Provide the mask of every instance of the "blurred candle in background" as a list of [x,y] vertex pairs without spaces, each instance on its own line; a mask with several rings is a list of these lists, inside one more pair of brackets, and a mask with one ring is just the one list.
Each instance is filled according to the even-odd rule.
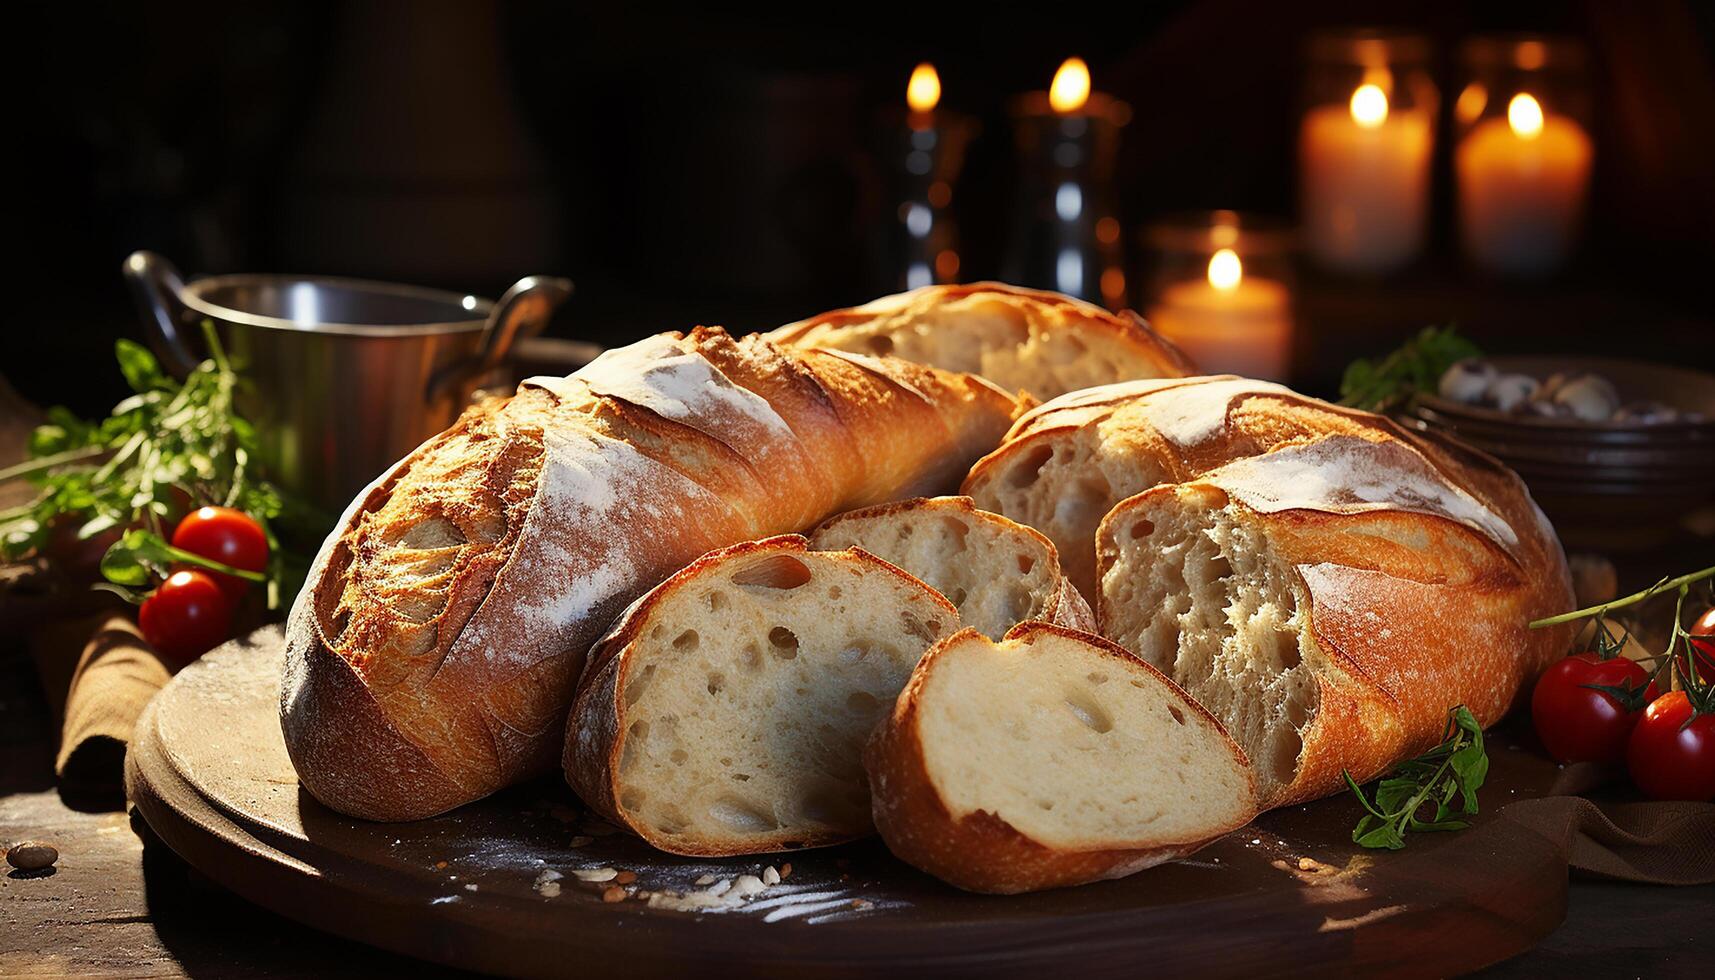
[[1388,272],[1408,264],[1421,253],[1425,241],[1435,123],[1438,95],[1427,71],[1428,44],[1422,38],[1380,35],[1366,30],[1318,34],[1310,41],[1306,107],[1299,134],[1300,203],[1306,248],[1323,268],[1361,276]]
[[1581,116],[1587,113],[1588,95],[1583,74],[1583,50],[1575,42],[1534,38],[1477,38],[1466,44],[1463,55],[1470,78],[1454,108],[1461,135],[1454,157],[1461,239],[1466,253],[1478,266],[1500,274],[1540,276],[1561,268],[1576,247],[1581,229],[1594,159],[1594,145]]
[[1546,116],[1534,96],[1521,92],[1510,100],[1506,118],[1488,118],[1476,124],[1460,143],[1456,156],[1462,233],[1466,251],[1480,264],[1495,271],[1534,274],[1550,271],[1563,261],[1578,236],[1593,158],[1592,141],[1578,123],[1564,116]]
[[907,111],[903,127],[893,123],[895,137],[897,220],[893,225],[885,265],[890,271],[890,288],[911,288],[958,281],[961,264],[956,223],[951,210],[954,186],[962,168],[965,148],[977,127],[972,119],[941,107],[942,84],[934,65],[924,62],[915,67],[906,84]]
[[1062,62],[1046,92],[1028,92],[1013,101],[1012,114],[1018,159],[1018,176],[1003,270],[1005,279],[1023,285],[1052,289],[1118,309],[1127,304],[1127,285],[1122,261],[1120,228],[1113,204],[1113,174],[1121,131],[1131,117],[1126,103],[1093,89],[1088,65],[1075,56]]
[[[1160,332],[1174,342],[1207,373],[1232,373],[1255,378],[1286,380],[1290,371],[1293,334],[1292,301],[1284,233],[1244,227],[1235,212],[1222,211],[1173,219],[1151,227],[1148,238],[1156,253],[1154,300],[1148,306],[1147,320]],[[1247,267],[1246,253],[1254,257],[1255,272]]]

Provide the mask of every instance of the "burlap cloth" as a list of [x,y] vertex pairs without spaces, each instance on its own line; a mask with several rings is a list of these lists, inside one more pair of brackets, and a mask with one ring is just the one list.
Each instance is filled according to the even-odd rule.
[[62,795],[69,805],[95,809],[124,807],[123,767],[124,753],[145,705],[172,677],[169,669],[143,640],[127,614],[111,613],[101,620],[81,650],[66,696],[59,749],[55,763]]

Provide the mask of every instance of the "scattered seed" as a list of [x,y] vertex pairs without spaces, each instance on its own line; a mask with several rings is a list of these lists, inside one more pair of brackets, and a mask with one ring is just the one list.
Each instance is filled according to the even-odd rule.
[[781,876],[778,870],[772,866],[768,866],[764,871],[761,879],[765,885],[774,885],[780,882]]
[[573,873],[580,881],[598,883],[612,881],[619,873],[611,867],[602,867],[591,869],[574,869]]
[[6,861],[19,871],[37,871],[53,866],[57,861],[59,854],[57,848],[47,842],[36,840],[27,840],[13,845],[6,853]]
[[625,899],[626,895],[625,888],[616,885],[610,887],[603,891],[601,900],[605,903],[616,903]]
[[787,862],[780,867],[779,874],[780,878],[783,880],[787,878],[791,875],[793,867],[791,863]]
[[637,873],[628,870],[618,872],[614,879],[617,884],[622,885],[626,885],[634,883],[637,879]]
[[706,886],[711,884],[716,881],[716,876],[712,874],[703,874],[695,880],[694,884],[698,886]]
[[1309,857],[1301,857],[1298,861],[1298,869],[1307,871],[1315,869],[1318,863]]
[[763,891],[766,886],[761,879],[754,875],[742,875],[737,878],[733,884],[733,892],[742,897],[748,897]]
[[450,863],[444,860],[435,862],[434,867],[437,869],[446,869]]

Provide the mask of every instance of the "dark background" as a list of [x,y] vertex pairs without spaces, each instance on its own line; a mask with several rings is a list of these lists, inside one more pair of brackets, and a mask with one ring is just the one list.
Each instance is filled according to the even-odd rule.
[[869,244],[892,213],[878,120],[900,106],[911,65],[930,58],[941,72],[945,106],[977,116],[983,124],[955,199],[967,280],[997,275],[1013,168],[1005,100],[1045,85],[1064,56],[1084,56],[1100,89],[1130,101],[1135,113],[1122,144],[1117,193],[1134,269],[1139,228],[1154,216],[1190,208],[1224,207],[1291,217],[1304,36],[1319,26],[1409,27],[1434,39],[1444,107],[1458,93],[1457,42],[1477,32],[1526,30],[1579,36],[1590,47],[1597,164],[1585,246],[1570,269],[1547,283],[1488,282],[1459,260],[1452,223],[1446,125],[1437,149],[1434,232],[1426,258],[1392,282],[1355,285],[1304,275],[1299,301],[1298,382],[1324,393],[1350,356],[1385,350],[1418,326],[1455,320],[1489,349],[1550,352],[1597,350],[1712,367],[1710,270],[1715,267],[1715,4],[1692,2],[1207,2],[1001,5],[865,4],[741,10],[541,2],[276,3],[83,3],[11,7],[13,276],[0,373],[30,399],[99,414],[123,393],[108,353],[113,337],[140,334],[118,267],[133,248],[159,250],[188,274],[246,271],[338,273],[402,280],[495,296],[524,273],[563,273],[579,285],[552,332],[611,344],[701,321],[757,329],[894,290],[898,271],[879,266]]

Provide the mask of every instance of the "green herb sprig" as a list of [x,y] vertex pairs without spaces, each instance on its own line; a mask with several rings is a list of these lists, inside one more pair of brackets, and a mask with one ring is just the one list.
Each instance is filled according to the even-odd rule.
[[[254,472],[259,440],[254,427],[236,412],[233,399],[239,384],[211,323],[202,326],[210,354],[181,383],[168,376],[147,348],[123,338],[115,344],[119,368],[134,393],[119,403],[108,418],[89,423],[61,406],[49,410],[47,422],[31,433],[28,461],[0,470],[0,480],[27,479],[39,489],[30,503],[0,512],[0,556],[12,559],[42,549],[57,525],[74,521],[78,541],[116,531],[123,532],[102,558],[101,569],[115,591],[136,602],[141,596],[135,591],[177,564],[195,565],[267,584],[268,608],[277,609],[292,599],[306,563],[282,548],[275,527],[281,523],[309,528],[321,517]],[[232,507],[258,520],[269,537],[270,563],[266,573],[241,572],[170,546],[171,521],[205,504]]]
[[1420,391],[1437,391],[1440,378],[1455,363],[1468,358],[1481,356],[1481,350],[1452,326],[1441,328],[1431,326],[1425,328],[1399,348],[1378,361],[1360,359],[1351,363],[1344,373],[1340,388],[1341,404],[1377,412],[1384,412],[1403,404]]
[[[1406,846],[1405,834],[1413,832],[1463,830],[1469,823],[1462,818],[1478,813],[1477,791],[1485,781],[1489,767],[1482,727],[1464,704],[1452,708],[1443,742],[1423,755],[1404,763],[1390,776],[1378,782],[1373,803],[1347,770],[1342,772],[1345,782],[1367,811],[1353,831],[1352,841],[1367,848],[1398,850]],[[1423,818],[1431,807],[1433,816]]]

